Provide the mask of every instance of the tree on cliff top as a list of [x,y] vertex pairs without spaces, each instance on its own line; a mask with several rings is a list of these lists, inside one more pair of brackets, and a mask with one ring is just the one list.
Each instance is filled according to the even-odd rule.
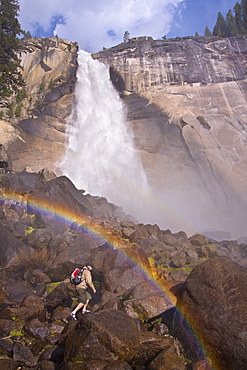
[[19,87],[24,85],[21,73],[20,57],[19,56],[21,49],[20,41],[17,36],[22,33],[21,27],[17,18],[19,9],[19,5],[17,0],[0,0],[0,99],[2,100],[5,98],[9,97],[17,92]]

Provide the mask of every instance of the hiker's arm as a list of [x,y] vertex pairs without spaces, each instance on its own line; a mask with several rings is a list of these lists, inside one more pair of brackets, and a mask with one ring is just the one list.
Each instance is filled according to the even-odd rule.
[[96,290],[92,281],[92,277],[90,272],[88,271],[87,270],[86,277],[86,282],[88,286],[92,289],[95,294],[96,292]]

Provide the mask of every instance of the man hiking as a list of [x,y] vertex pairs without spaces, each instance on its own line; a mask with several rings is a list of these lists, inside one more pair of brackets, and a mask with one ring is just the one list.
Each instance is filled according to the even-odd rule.
[[88,313],[91,311],[87,310],[87,306],[92,297],[88,291],[87,290],[88,286],[92,289],[93,293],[96,293],[96,290],[92,281],[92,277],[91,272],[92,268],[91,264],[83,267],[83,270],[81,278],[81,282],[77,286],[76,284],[76,289],[78,297],[78,304],[71,313],[72,318],[77,321],[76,315],[77,311],[81,309],[82,307],[82,314]]

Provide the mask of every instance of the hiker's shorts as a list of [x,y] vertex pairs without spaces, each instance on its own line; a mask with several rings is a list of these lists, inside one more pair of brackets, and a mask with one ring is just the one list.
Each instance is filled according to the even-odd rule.
[[79,303],[86,304],[86,302],[92,299],[92,297],[89,292],[86,289],[78,288],[75,290],[77,291],[78,299]]

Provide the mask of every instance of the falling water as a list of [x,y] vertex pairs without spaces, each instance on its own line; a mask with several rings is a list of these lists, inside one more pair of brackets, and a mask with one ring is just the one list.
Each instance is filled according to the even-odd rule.
[[134,204],[140,204],[140,195],[147,190],[147,184],[146,177],[139,158],[138,153],[135,149],[131,130],[126,125],[126,119],[124,106],[110,80],[108,67],[97,60],[93,60],[90,54],[80,49],[78,57],[77,83],[75,89],[75,106],[73,118],[68,125],[67,134],[67,143],[66,152],[61,164],[61,171],[70,178],[77,188],[86,190],[86,192],[92,195],[104,196],[109,201],[123,207],[124,213],[131,213],[134,217],[138,217]]

